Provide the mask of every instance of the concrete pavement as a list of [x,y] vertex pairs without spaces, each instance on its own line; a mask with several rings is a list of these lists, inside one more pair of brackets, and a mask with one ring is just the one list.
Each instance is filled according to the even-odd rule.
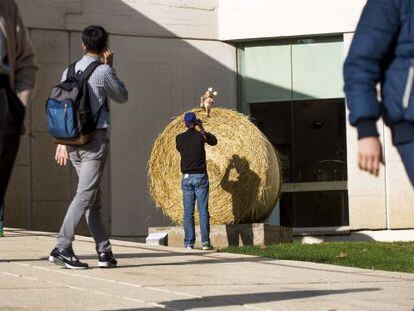
[[119,267],[115,269],[98,269],[93,240],[79,236],[73,245],[76,253],[93,267],[89,270],[77,271],[62,269],[47,261],[47,257],[56,240],[54,234],[8,229],[5,238],[0,238],[0,310],[197,310],[410,310],[414,310],[414,274],[384,272],[301,262],[273,260],[248,256],[160,247],[148,247],[143,244],[113,240],[114,251],[119,259]]

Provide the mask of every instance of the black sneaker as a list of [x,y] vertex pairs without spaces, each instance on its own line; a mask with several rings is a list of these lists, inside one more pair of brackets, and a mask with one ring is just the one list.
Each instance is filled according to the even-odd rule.
[[116,267],[117,265],[117,261],[114,256],[111,250],[106,252],[98,252],[99,259],[98,266],[98,267],[103,268],[107,268]]
[[87,263],[83,263],[79,261],[78,257],[74,254],[72,247],[68,247],[70,248],[64,249],[54,248],[51,253],[49,257],[49,261],[69,269],[86,269],[90,267]]
[[211,246],[210,242],[205,242],[203,243],[202,244],[202,249],[205,250],[212,250],[214,249],[212,245]]

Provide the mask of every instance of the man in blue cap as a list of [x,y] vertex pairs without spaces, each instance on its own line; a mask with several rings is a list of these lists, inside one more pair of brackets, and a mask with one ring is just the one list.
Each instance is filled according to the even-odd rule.
[[[189,112],[184,115],[184,120],[187,131],[176,136],[176,147],[181,156],[181,170],[183,174],[182,186],[183,192],[184,216],[184,229],[185,233],[184,246],[188,249],[193,249],[195,242],[195,233],[194,216],[195,200],[197,200],[197,204],[199,215],[199,219],[202,241],[202,246],[203,250],[207,250],[211,249],[210,236],[210,227],[208,207],[209,187],[209,181],[207,173],[206,162],[205,143],[213,146],[217,144],[217,140],[214,135],[205,131],[202,123],[193,112]],[[199,130],[195,129],[199,126]]]

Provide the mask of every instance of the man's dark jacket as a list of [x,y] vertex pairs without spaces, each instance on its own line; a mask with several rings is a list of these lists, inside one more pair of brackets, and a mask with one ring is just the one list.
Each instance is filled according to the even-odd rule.
[[206,174],[207,172],[206,158],[205,147],[205,143],[212,146],[217,145],[217,139],[214,135],[210,133],[204,132],[204,135],[200,132],[194,128],[187,129],[187,131],[176,136],[176,148],[179,152],[181,156],[181,170],[183,174]]
[[[386,124],[390,126],[392,131],[394,145],[414,140],[414,96],[413,92],[414,80],[414,0],[368,0],[361,17],[344,67],[345,89],[347,102],[350,112],[350,123],[358,128],[359,138],[374,136],[378,136],[376,121],[382,116]],[[376,87],[379,82],[381,86],[381,99],[378,100]]]

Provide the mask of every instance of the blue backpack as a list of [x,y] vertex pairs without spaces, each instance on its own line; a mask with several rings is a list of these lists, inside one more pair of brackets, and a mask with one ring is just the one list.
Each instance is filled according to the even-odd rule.
[[46,102],[46,113],[48,129],[56,144],[71,145],[85,145],[91,140],[96,130],[97,124],[104,105],[99,110],[95,115],[92,113],[89,95],[89,87],[88,80],[96,68],[103,63],[99,61],[95,61],[88,66],[84,71],[75,72],[76,63],[71,64],[68,69],[66,80],[53,87],[49,96]]

